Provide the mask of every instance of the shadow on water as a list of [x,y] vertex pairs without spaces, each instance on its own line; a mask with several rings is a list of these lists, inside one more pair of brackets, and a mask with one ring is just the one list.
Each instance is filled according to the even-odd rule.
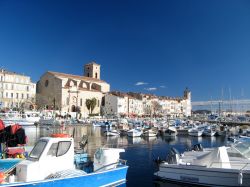
[[[75,143],[75,147],[78,147],[81,140],[83,136],[88,136],[88,143],[85,148],[88,153],[92,158],[97,148],[104,146],[118,148],[124,148],[125,152],[121,154],[121,158],[126,160],[129,167],[127,175],[127,183],[120,186],[140,186],[147,187],[154,186],[159,184],[155,182],[154,172],[156,172],[157,168],[153,161],[157,158],[165,159],[167,155],[169,150],[173,147],[177,149],[180,152],[190,149],[194,144],[201,143],[203,147],[213,147],[218,146],[225,145],[226,139],[222,137],[191,137],[187,136],[165,137],[160,136],[156,137],[136,137],[134,138],[125,136],[117,137],[107,137],[103,134],[106,128],[87,126],[83,125],[79,126],[75,126],[57,127],[46,126],[42,127],[25,127],[26,133],[29,139],[28,145],[33,146],[37,140],[41,137],[48,136],[53,133],[67,133],[74,137]],[[169,182],[159,185],[161,186],[176,187],[187,186],[187,185],[173,183]]]

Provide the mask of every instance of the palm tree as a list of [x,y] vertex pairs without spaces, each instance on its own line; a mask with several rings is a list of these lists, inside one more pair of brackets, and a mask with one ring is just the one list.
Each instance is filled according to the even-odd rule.
[[92,100],[90,99],[86,99],[86,100],[85,104],[88,110],[89,110],[89,115],[90,113],[91,106]]
[[86,99],[86,100],[85,104],[88,110],[89,110],[89,114],[92,114],[93,111],[96,106],[97,102],[96,98],[91,98],[93,99]]
[[91,101],[90,110],[91,108],[91,115],[93,111],[96,106],[97,102],[96,98],[92,98]]

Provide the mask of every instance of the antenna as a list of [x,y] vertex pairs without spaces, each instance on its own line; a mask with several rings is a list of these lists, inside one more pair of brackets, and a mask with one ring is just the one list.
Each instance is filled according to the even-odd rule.
[[232,103],[231,92],[231,88],[229,86],[229,94],[230,106],[230,110],[232,114],[233,112],[232,107]]

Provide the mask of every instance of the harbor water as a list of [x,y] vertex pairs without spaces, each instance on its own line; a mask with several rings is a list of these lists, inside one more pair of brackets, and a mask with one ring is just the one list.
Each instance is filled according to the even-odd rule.
[[180,153],[186,150],[191,149],[192,146],[199,143],[204,147],[215,147],[227,144],[226,143],[226,137],[193,137],[187,136],[165,137],[161,136],[153,137],[135,137],[133,138],[125,136],[115,137],[108,137],[104,135],[105,128],[98,127],[94,127],[90,125],[71,125],[73,126],[60,127],[44,126],[40,127],[30,126],[24,126],[25,131],[28,138],[28,146],[32,147],[39,138],[42,137],[48,136],[53,133],[67,133],[73,136],[75,141],[75,146],[78,146],[83,137],[88,138],[88,143],[85,148],[85,149],[93,159],[93,156],[97,148],[104,146],[108,147],[119,148],[124,148],[126,153],[121,153],[121,159],[127,160],[127,164],[129,167],[127,175],[127,182],[124,186],[132,187],[139,186],[147,187],[156,186],[166,186],[173,187],[171,186],[179,187],[185,185],[168,183],[160,184],[155,180],[154,173],[157,169],[157,165],[153,161],[158,158],[165,159],[169,151],[172,147],[176,148]]

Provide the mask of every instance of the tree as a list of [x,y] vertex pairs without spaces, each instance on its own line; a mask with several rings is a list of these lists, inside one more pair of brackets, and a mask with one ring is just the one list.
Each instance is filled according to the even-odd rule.
[[90,113],[91,103],[91,99],[86,99],[86,100],[85,104],[88,110],[89,110],[89,115]]
[[93,99],[86,99],[86,100],[85,104],[88,110],[89,110],[89,114],[92,114],[94,109],[96,106],[97,102],[96,98],[91,98]]
[[91,101],[90,110],[91,108],[91,115],[93,111],[96,106],[97,102],[96,98],[92,98]]
[[162,107],[159,103],[160,102],[154,101],[152,101],[152,109],[154,117],[156,114],[157,113],[161,111]]

